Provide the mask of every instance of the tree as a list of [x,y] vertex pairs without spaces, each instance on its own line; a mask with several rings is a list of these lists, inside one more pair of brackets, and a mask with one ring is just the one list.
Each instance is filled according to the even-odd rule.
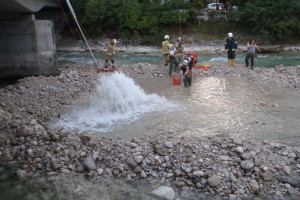
[[265,1],[257,0],[253,0],[251,1],[247,1],[244,6],[240,7],[236,14],[236,19],[240,22],[246,24],[252,28],[253,33],[262,35],[272,40],[286,41],[290,38],[299,37],[300,33],[300,2],[297,0],[263,0]]

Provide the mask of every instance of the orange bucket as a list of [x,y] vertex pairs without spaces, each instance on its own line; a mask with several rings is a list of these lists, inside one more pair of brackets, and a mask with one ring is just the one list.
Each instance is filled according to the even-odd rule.
[[181,85],[180,81],[177,77],[173,77],[173,85]]

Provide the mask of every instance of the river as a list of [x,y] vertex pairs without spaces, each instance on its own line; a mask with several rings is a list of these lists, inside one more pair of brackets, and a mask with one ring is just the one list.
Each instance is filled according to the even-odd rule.
[[[299,54],[275,53],[271,54],[257,54],[255,60],[255,67],[274,67],[279,65],[290,66],[297,66],[300,62],[300,58]],[[162,54],[153,53],[149,54],[135,53],[117,52],[115,61],[117,65],[122,65],[138,63],[145,63],[156,64],[158,65],[163,64],[162,59]],[[62,64],[65,63],[93,63],[91,55],[87,52],[59,52],[57,55],[58,62]],[[198,54],[198,62],[205,64],[217,62],[227,62],[227,58],[226,54],[202,54],[200,51]],[[236,63],[240,64],[244,64],[245,54],[243,53],[238,53],[236,57]],[[95,57],[100,63],[104,63],[105,53],[95,53]]]
[[181,86],[173,86],[169,79],[137,79],[136,82],[120,73],[114,73],[110,75],[100,75],[97,84],[97,93],[75,106],[71,111],[66,113],[55,125],[80,132],[87,130],[95,134],[117,137],[128,139],[161,133],[167,133],[179,135],[186,135],[211,136],[219,134],[228,134],[235,137],[277,141],[288,144],[296,144],[300,142],[300,126],[299,122],[300,114],[300,94],[285,88],[234,78],[215,78],[211,77],[194,79],[192,87],[188,88]]

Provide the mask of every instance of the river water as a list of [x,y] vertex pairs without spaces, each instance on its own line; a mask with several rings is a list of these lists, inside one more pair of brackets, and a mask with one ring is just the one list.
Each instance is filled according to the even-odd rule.
[[114,73],[109,75],[99,75],[97,86],[97,93],[75,106],[71,111],[66,113],[55,125],[80,132],[87,130],[95,134],[128,139],[161,133],[184,135],[212,136],[218,134],[228,134],[234,137],[264,139],[290,144],[300,144],[300,125],[299,121],[300,115],[300,94],[285,88],[276,87],[272,85],[253,82],[235,78],[198,78],[194,80],[192,87],[188,88],[181,86],[173,86],[170,79],[139,79],[135,81],[121,73]]
[[[300,64],[300,58],[299,54],[275,53],[271,54],[257,54],[255,60],[255,67],[268,67],[272,68],[278,65],[291,66],[295,66]],[[163,58],[161,54],[154,53],[148,54],[137,53],[133,53],[117,52],[116,59],[115,61],[117,65],[123,65],[137,63],[164,64],[162,63]],[[91,55],[87,52],[61,52],[57,54],[57,58],[59,63],[93,63]],[[205,64],[217,62],[227,62],[227,58],[226,54],[202,54],[200,51],[198,54],[198,62]],[[236,57],[236,63],[240,64],[244,64],[245,54],[243,53],[238,53]],[[95,57],[100,63],[104,63],[105,53],[96,53]]]

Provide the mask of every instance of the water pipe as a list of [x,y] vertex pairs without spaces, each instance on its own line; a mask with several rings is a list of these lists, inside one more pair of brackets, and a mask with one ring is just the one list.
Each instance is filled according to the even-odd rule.
[[72,6],[69,0],[66,0],[68,6],[71,12],[78,27],[81,33],[82,37],[83,37],[86,44],[91,54],[96,65],[98,69],[100,68],[98,63],[94,56],[94,55],[87,41],[81,28],[77,20],[77,18]]

